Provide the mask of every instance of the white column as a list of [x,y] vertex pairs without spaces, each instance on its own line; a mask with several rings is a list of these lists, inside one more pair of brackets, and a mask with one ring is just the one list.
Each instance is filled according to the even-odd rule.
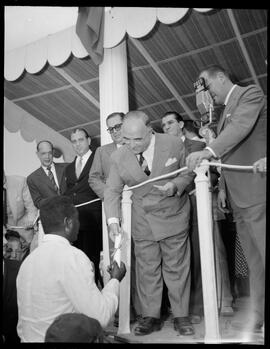
[[122,240],[121,244],[120,255],[118,255],[118,258],[125,263],[126,269],[126,274],[120,284],[120,292],[119,315],[119,321],[118,334],[130,333],[130,294],[131,272],[131,208],[132,202],[131,198],[132,194],[132,191],[123,191],[122,200]]
[[209,179],[206,175],[209,167],[205,159],[202,164],[193,171],[197,174],[195,179],[196,191],[197,211],[198,219],[199,239],[201,262],[202,283],[203,291],[204,314],[205,324],[205,343],[220,343],[219,323],[217,305],[216,281],[215,276],[215,263],[213,243],[212,209],[209,191]]
[[[127,64],[126,43],[124,39],[122,43],[115,47],[110,49],[104,49],[104,57],[102,62],[99,67],[99,90],[100,112],[100,123],[101,145],[107,144],[112,142],[111,138],[107,131],[106,119],[109,114],[117,111],[126,113],[128,110],[128,83]],[[103,208],[103,261],[105,268],[110,264],[108,235],[105,217],[104,214],[104,206]],[[109,279],[109,275],[105,270],[104,275],[104,285]]]
[[128,112],[129,107],[128,102],[128,81],[127,64],[126,43],[125,39],[121,44],[111,49],[104,49],[104,58],[102,63],[99,67],[99,82],[100,104],[100,123],[101,145],[103,145],[111,142],[111,136],[107,133],[106,118],[110,113],[119,111],[124,113]]

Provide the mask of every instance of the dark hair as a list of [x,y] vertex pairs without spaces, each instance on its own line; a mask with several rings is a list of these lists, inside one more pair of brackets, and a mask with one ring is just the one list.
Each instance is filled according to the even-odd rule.
[[184,129],[188,130],[187,131],[195,133],[198,137],[199,136],[198,132],[198,128],[195,126],[194,121],[190,120],[185,120],[184,123]]
[[149,126],[150,124],[150,119],[148,115],[142,111],[138,110],[133,110],[135,111],[130,111],[124,115],[124,120],[132,118],[135,119],[139,119],[143,121],[146,126]]
[[50,145],[52,149],[53,152],[54,147],[52,143],[50,141],[46,140],[42,140],[38,142],[37,145],[37,151],[39,151],[39,147],[41,143],[45,142],[49,144],[50,144]]
[[163,118],[169,115],[174,115],[177,122],[184,121],[183,118],[178,112],[174,111],[169,111],[165,113],[162,118]]
[[49,234],[62,228],[64,223],[64,219],[73,217],[76,211],[76,209],[73,203],[71,198],[66,196],[60,196],[56,195],[56,196],[51,197],[44,200],[40,207],[40,218],[43,228],[45,234]]
[[199,75],[200,75],[204,72],[207,72],[209,76],[211,76],[212,77],[217,75],[217,73],[222,72],[225,76],[229,78],[229,74],[224,68],[219,65],[215,64],[208,66],[202,70],[201,71]]
[[110,114],[109,114],[106,119],[106,124],[108,120],[118,115],[119,115],[122,121],[125,115],[123,112],[114,112]]
[[70,134],[70,138],[71,136],[71,135],[76,133],[77,131],[81,131],[85,134],[86,138],[90,138],[90,137],[87,131],[83,128],[77,128],[73,130],[72,130]]

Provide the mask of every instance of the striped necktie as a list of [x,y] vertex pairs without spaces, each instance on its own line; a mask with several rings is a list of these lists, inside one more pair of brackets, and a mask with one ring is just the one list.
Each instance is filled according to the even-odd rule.
[[47,167],[48,172],[48,176],[50,180],[51,181],[55,191],[56,191],[59,196],[60,194],[59,188],[58,188],[54,178],[54,176],[51,170],[51,165]]
[[82,169],[82,157],[80,157],[78,163],[77,161],[76,171],[76,175],[77,179],[78,179],[81,173]]
[[142,154],[141,152],[139,155],[139,164],[147,176],[149,176],[151,172],[150,171],[148,167],[147,161],[145,159]]

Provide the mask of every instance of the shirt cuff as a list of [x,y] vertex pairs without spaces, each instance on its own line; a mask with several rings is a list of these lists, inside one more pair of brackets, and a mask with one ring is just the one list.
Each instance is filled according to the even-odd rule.
[[213,150],[208,146],[206,147],[205,148],[205,149],[210,151],[216,159],[217,158],[218,158]]
[[117,223],[119,226],[119,218],[113,217],[109,218],[108,219],[108,225],[112,224],[113,223]]

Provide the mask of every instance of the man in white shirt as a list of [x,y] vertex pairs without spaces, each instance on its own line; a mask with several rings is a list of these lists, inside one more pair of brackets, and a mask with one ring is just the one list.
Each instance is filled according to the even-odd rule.
[[[137,290],[139,296],[143,319],[135,329],[135,335],[146,335],[161,328],[160,313],[163,284],[163,279],[167,284],[169,297],[174,318],[174,327],[181,335],[192,335],[194,331],[188,317],[188,308],[190,288],[190,248],[188,238],[188,229],[190,205],[185,189],[192,180],[192,174],[185,172],[174,177],[147,184],[139,188],[133,189],[132,200],[132,225],[131,230],[134,241],[136,261]],[[131,111],[125,115],[122,128],[123,141],[124,145],[112,154],[112,163],[104,194],[104,203],[109,232],[112,238],[119,234],[121,213],[120,206],[121,196],[124,185],[132,186],[154,177],[172,172],[184,166],[185,160],[185,153],[183,143],[176,137],[155,133],[151,129],[149,117],[143,111]]]
[[81,313],[98,320],[103,328],[107,326],[118,306],[119,284],[126,272],[125,265],[121,262],[120,269],[115,262],[110,269],[111,279],[100,292],[95,282],[94,271],[92,263],[82,251],[71,245],[77,238],[79,226],[78,213],[70,198],[62,196],[46,199],[40,209],[40,216],[45,234],[43,241],[23,262],[19,271],[17,279],[17,296],[19,316],[17,331],[22,342],[44,342],[46,332],[57,316],[67,313]]
[[72,198],[74,205],[80,205],[95,200],[94,202],[78,207],[80,226],[78,238],[74,243],[75,246],[83,251],[95,264],[96,278],[96,282],[100,282],[102,284],[99,268],[100,252],[102,249],[102,209],[101,202],[96,194],[88,184],[89,173],[94,157],[95,152],[90,149],[91,140],[87,131],[82,128],[77,128],[71,132],[70,139],[73,147],[77,155],[72,163],[67,166],[65,173],[67,189],[64,194]]
[[[254,162],[266,156],[267,107],[263,91],[256,84],[243,87],[233,84],[228,74],[222,67],[215,65],[202,70],[199,77],[203,78],[211,96],[217,105],[224,104],[225,108],[217,126],[217,138],[202,151],[191,153],[186,160],[187,165],[192,171],[204,159],[219,158],[224,164],[237,165],[248,165],[252,166]],[[260,331],[264,320],[265,248],[266,220],[266,176],[248,171],[223,168],[221,172],[220,187],[218,202],[220,209],[224,210],[226,206],[226,200],[230,203],[236,223],[237,231],[248,264],[250,275],[250,314],[248,323],[237,325],[237,327],[245,327],[252,331]]]

